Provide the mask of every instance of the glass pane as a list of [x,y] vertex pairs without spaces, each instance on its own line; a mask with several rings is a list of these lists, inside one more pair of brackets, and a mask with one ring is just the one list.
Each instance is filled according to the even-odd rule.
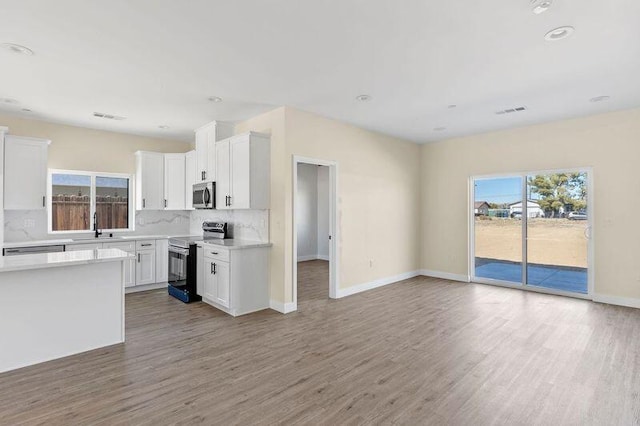
[[522,199],[522,177],[508,177],[493,179],[479,179],[474,181],[475,193],[474,207],[475,257],[475,276],[516,283],[522,283],[522,229],[521,212],[518,207]]
[[52,202],[51,206],[52,226],[53,231],[75,231],[89,230],[91,225],[90,215],[91,203],[90,195],[91,193],[91,176],[68,174],[52,174]]
[[588,290],[587,278],[588,266],[587,173],[555,173],[527,177],[528,206],[527,243],[527,284],[552,289],[587,294]]
[[102,177],[98,176],[96,179],[96,210],[99,229],[127,229],[129,226],[128,219],[129,221],[129,178],[124,178]]

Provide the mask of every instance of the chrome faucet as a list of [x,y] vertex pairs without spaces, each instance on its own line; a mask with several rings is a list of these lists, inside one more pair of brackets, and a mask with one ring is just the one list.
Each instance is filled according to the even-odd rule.
[[97,212],[94,212],[94,226],[95,238],[99,238],[100,235],[102,235],[102,232],[98,230],[98,221]]

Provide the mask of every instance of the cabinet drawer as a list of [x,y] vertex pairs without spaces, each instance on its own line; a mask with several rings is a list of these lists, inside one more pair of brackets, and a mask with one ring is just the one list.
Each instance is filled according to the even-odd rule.
[[230,258],[229,250],[216,247],[216,246],[208,244],[203,245],[204,254],[204,258],[211,259],[220,261],[229,262]]
[[107,242],[103,244],[103,248],[108,249],[118,249],[122,250],[126,252],[135,252],[135,242],[131,241],[132,242]]
[[156,244],[155,240],[144,240],[140,241],[136,241],[136,250],[140,250],[155,249],[156,245]]

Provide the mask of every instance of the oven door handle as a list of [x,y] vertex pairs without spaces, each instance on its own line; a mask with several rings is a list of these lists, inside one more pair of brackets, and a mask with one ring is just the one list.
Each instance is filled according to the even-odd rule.
[[187,249],[177,247],[169,246],[169,252],[171,253],[175,253],[183,255],[189,255],[189,250]]

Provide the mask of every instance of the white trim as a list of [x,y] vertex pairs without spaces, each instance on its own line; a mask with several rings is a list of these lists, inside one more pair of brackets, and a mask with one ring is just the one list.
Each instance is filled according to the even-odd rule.
[[467,283],[471,282],[468,276],[460,274],[456,274],[445,272],[431,270],[425,269],[419,270],[420,275],[429,277],[442,279],[461,282]]
[[297,261],[298,257],[297,236],[296,209],[296,203],[298,180],[298,164],[310,164],[329,167],[330,172],[329,185],[329,232],[331,236],[331,240],[329,244],[329,284],[329,298],[338,298],[340,278],[340,259],[338,255],[339,251],[340,232],[338,224],[338,186],[339,166],[337,162],[294,155],[292,157],[292,177],[293,181],[292,206],[292,233],[293,237],[292,246],[292,304],[297,307]]
[[133,286],[129,287],[125,287],[125,294],[135,293],[140,292],[160,289],[165,288],[165,290],[168,286],[168,282],[163,282],[165,283],[157,283],[142,285]]
[[330,257],[325,255],[321,255],[315,254],[317,255],[298,256],[296,261],[301,262],[315,260],[319,260],[330,261]]
[[640,299],[606,295],[600,294],[593,294],[593,301],[597,303],[601,303],[634,308],[640,309]]
[[285,303],[278,301],[274,300],[270,300],[270,308],[281,313],[286,314],[293,312],[297,310],[297,303],[293,302],[289,303]]
[[391,284],[397,283],[397,282],[416,277],[420,275],[420,271],[412,271],[389,277],[387,277],[368,282],[355,285],[346,288],[338,289],[337,298],[341,298],[373,289]]

